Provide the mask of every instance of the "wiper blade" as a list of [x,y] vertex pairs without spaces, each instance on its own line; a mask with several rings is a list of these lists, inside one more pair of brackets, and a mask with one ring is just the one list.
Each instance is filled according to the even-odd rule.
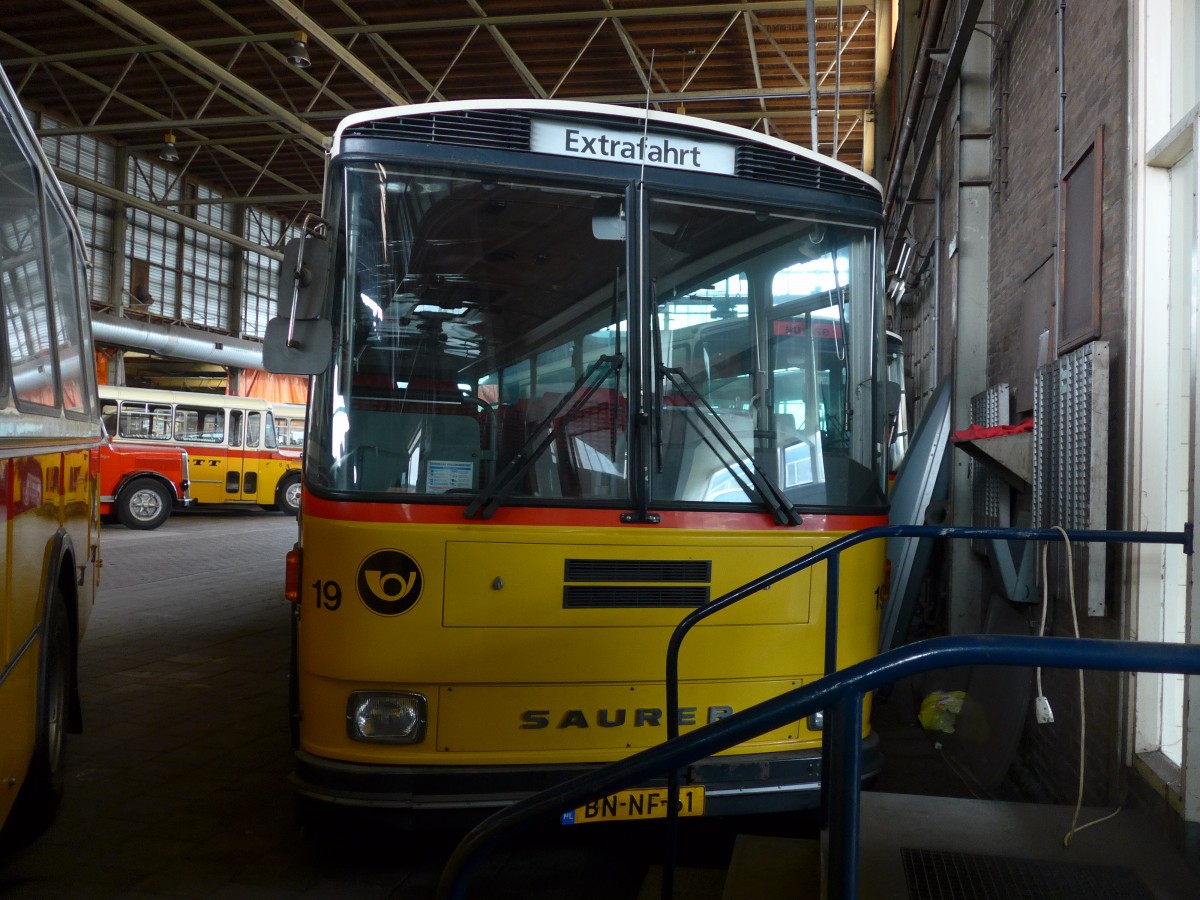
[[[661,376],[668,379],[688,405],[697,414],[696,418],[705,423],[723,451],[726,459],[732,458],[750,484],[746,484],[731,465],[726,462],[726,467],[747,497],[756,492],[780,525],[800,525],[802,519],[781,489],[757,464],[729,426],[699,392],[681,369],[660,365],[658,369]],[[708,446],[720,457],[716,447],[700,431],[699,426],[694,426]]]
[[553,441],[557,424],[564,424],[580,410],[609,376],[622,368],[624,357],[618,354],[600,356],[576,382],[571,391],[564,395],[551,412],[537,425],[528,439],[490,485],[479,493],[464,510],[464,517],[473,518],[478,514],[484,519],[490,519],[498,507],[506,500],[518,481],[537,461]]

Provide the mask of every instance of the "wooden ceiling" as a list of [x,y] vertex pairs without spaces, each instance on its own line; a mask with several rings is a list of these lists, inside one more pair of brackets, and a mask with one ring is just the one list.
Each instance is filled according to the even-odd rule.
[[[318,208],[325,149],[339,119],[351,111],[432,100],[515,97],[598,100],[679,111],[740,125],[812,147],[812,98],[816,96],[819,151],[858,167],[870,162],[876,83],[876,5],[891,7],[887,0],[858,3],[817,0],[812,25],[816,40],[811,55],[805,0],[743,0],[739,2],[686,2],[682,0],[166,0],[4,0],[0,24],[0,60],[26,106],[51,114],[68,133],[90,133],[155,157],[167,131],[174,133],[181,158],[175,166],[237,202],[254,202],[289,217]],[[311,67],[299,69],[285,60],[297,31],[306,32]]]

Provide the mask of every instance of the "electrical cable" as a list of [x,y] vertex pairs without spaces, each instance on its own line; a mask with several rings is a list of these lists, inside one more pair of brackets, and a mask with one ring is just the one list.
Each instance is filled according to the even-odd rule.
[[[1063,838],[1063,847],[1068,849],[1075,834],[1085,829],[1109,820],[1117,815],[1123,807],[1119,806],[1112,812],[1079,826],[1078,821],[1082,806],[1085,780],[1086,742],[1085,674],[1081,668],[1078,672],[1080,733],[1079,738],[1079,773],[1076,803],[1070,828]],[[1066,531],[1060,526],[1056,525],[1052,527],[1062,535],[1066,548],[1066,561],[1069,601],[1075,638],[1080,639],[1073,567],[1073,550],[1071,541]],[[1048,602],[1048,544],[1044,544],[1042,550],[1043,590],[1043,610],[1039,637],[1043,636]],[[1040,666],[1037,671],[1038,698],[1043,698],[1041,683],[1041,671]]]

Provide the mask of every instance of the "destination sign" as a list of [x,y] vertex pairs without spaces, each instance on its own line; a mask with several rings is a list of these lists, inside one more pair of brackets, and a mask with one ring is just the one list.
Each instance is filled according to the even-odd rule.
[[650,132],[645,134],[576,122],[565,122],[534,119],[531,124],[531,149],[538,152],[571,157],[717,174],[733,174],[735,153],[732,145],[717,142],[701,141],[679,135]]

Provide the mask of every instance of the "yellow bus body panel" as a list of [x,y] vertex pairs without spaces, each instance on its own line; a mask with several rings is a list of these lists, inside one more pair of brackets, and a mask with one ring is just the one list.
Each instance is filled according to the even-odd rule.
[[0,824],[4,823],[21,788],[34,750],[37,716],[38,674],[43,638],[41,631],[50,578],[58,578],[57,570],[52,571],[54,542],[60,526],[70,538],[77,568],[76,602],[78,633],[82,635],[94,603],[97,573],[90,554],[96,540],[92,510],[98,501],[98,477],[91,474],[88,448],[51,452],[0,460],[0,484],[5,485],[6,497],[0,507],[2,535],[2,594],[0,598],[0,753]]
[[[301,749],[320,757],[357,762],[412,765],[608,762],[665,739],[663,683],[667,640],[689,608],[563,608],[564,568],[567,559],[711,561],[710,600],[839,537],[841,533],[790,530],[690,531],[637,528],[561,528],[483,524],[421,525],[339,521],[304,514],[298,661],[301,714]],[[796,574],[703,622],[684,641],[680,667],[684,731],[728,710],[741,710],[821,676],[824,663],[825,565]],[[843,553],[840,591],[839,666],[844,667],[876,653],[885,547],[880,540]],[[428,700],[427,739],[413,746],[353,742],[346,732],[346,706],[351,690],[413,690]],[[401,551],[419,567],[419,594],[406,611],[384,615],[367,607],[359,586],[370,557],[379,550]],[[798,722],[729,751],[746,753],[819,746],[821,736]]]

